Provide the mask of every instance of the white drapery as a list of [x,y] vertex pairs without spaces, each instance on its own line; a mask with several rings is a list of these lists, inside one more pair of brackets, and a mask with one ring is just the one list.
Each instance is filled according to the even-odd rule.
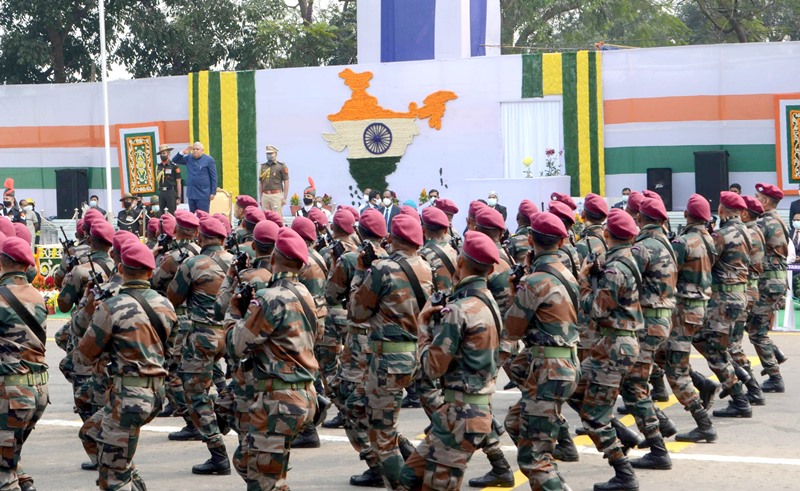
[[532,101],[501,103],[502,124],[504,144],[505,168],[505,178],[520,178],[525,177],[525,168],[522,161],[529,157],[534,160],[530,168],[533,177],[539,177],[541,172],[545,167],[545,151],[549,148],[554,150],[563,174],[563,157],[558,155],[562,147],[562,105],[560,97],[549,99],[543,99]]

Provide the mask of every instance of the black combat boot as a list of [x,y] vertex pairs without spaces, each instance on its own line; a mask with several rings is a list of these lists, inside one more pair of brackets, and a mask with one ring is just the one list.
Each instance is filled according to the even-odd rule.
[[415,449],[414,445],[405,437],[402,435],[398,435],[398,442],[399,450],[404,461],[406,460],[414,453]]
[[665,402],[669,401],[670,395],[665,383],[663,374],[660,376],[651,376],[649,380],[652,386],[651,393],[651,397],[653,401],[660,402]]
[[503,423],[493,415],[492,418],[492,428],[497,435],[501,436],[506,433],[506,430]]
[[204,463],[193,466],[192,471],[193,474],[207,475],[230,475],[231,472],[230,463],[225,446],[220,446],[222,447],[210,448],[211,458]]
[[761,385],[762,392],[775,393],[781,393],[785,392],[785,387],[781,374],[775,375],[770,375],[768,379]]
[[552,456],[554,459],[566,462],[575,462],[579,461],[579,453],[570,435],[568,426],[565,424],[560,427],[555,447],[553,451]]
[[782,364],[789,359],[788,358],[788,357],[782,353],[778,346],[774,345],[773,346],[773,352],[775,357],[778,364]]
[[611,478],[608,482],[602,483],[596,483],[593,488],[594,491],[639,491],[639,485],[634,471],[626,456],[610,464],[615,468],[615,476]]
[[631,414],[631,410],[625,405],[624,405],[617,408],[617,413],[621,415],[629,415]]
[[751,378],[752,378],[750,374],[746,369],[735,363],[732,363],[736,377],[741,381],[743,385],[747,385]]
[[85,462],[81,463],[80,467],[82,470],[91,471],[97,471],[98,469],[98,464],[97,462],[87,461],[89,462]]
[[26,474],[26,475],[20,477],[18,483],[21,491],[37,491],[34,482],[33,478]]
[[370,467],[363,474],[351,476],[349,481],[352,486],[367,487],[384,488],[384,482],[380,470],[376,467]]
[[468,483],[470,487],[484,488],[487,487],[504,487],[513,488],[515,483],[514,473],[505,457],[502,454],[498,456],[490,456],[489,458],[492,469],[482,477],[470,479]]
[[303,429],[295,439],[291,443],[290,448],[319,448],[321,444],[316,428],[313,424],[306,424]]
[[615,430],[618,438],[623,446],[623,451],[626,455],[630,449],[638,446],[645,441],[644,437],[634,429],[629,428],[620,422],[616,418],[612,418],[610,423]]
[[661,409],[656,406],[654,406],[655,411],[659,422],[659,428],[661,435],[665,438],[669,438],[673,436],[677,433],[677,429],[675,425],[665,413]]
[[231,427],[229,423],[226,415],[219,412],[215,406],[215,414],[216,420],[219,430],[222,435],[227,435],[231,431]]
[[173,416],[174,413],[176,408],[171,404],[173,403],[169,403],[158,413],[157,417],[169,417]]
[[338,428],[343,428],[344,424],[344,417],[340,411],[335,417],[329,420],[324,422],[322,425],[323,428],[331,429]]
[[672,464],[671,459],[665,445],[663,437],[659,436],[648,438],[647,441],[650,451],[641,458],[630,460],[630,464],[633,468],[662,470],[668,470],[672,468]]
[[761,388],[756,378],[751,376],[749,381],[746,384],[747,392],[746,396],[751,406],[761,406],[765,405],[765,399]]
[[752,409],[745,394],[735,395],[732,394],[728,407],[727,408],[713,411],[713,417],[721,417],[752,418]]
[[504,385],[503,390],[510,390],[518,387],[516,383],[514,381],[510,381]]
[[697,443],[704,440],[709,443],[716,441],[717,437],[716,431],[709,417],[706,409],[702,405],[701,401],[697,401],[688,408],[691,412],[692,416],[697,424],[699,426],[687,433],[677,435],[675,439],[680,442],[692,442]]
[[691,370],[690,375],[695,388],[699,391],[700,398],[706,410],[710,410],[713,405],[716,394],[719,389],[720,385],[712,380],[705,377],[698,372]]
[[197,429],[191,422],[187,422],[186,426],[177,432],[173,432],[168,435],[168,439],[172,441],[189,441],[194,440],[201,441],[203,438],[201,433]]

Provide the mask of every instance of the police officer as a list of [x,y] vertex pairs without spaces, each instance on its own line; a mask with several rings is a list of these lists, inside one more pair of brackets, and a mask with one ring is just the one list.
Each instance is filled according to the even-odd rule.
[[266,150],[266,155],[267,161],[260,166],[259,175],[261,206],[264,210],[271,210],[281,214],[282,207],[286,204],[286,200],[289,195],[289,171],[286,164],[277,160],[278,149],[271,145],[267,145]]
[[162,211],[168,210],[174,213],[180,203],[180,198],[182,194],[182,183],[181,168],[169,159],[173,148],[165,144],[159,146],[158,152],[160,160],[156,170],[156,178],[158,189],[158,197]]
[[0,419],[0,431],[7,435],[0,464],[0,488],[9,489],[35,490],[32,478],[24,473],[19,463],[22,446],[43,414],[48,402],[48,368],[45,358],[45,332],[47,312],[42,295],[26,280],[25,269],[36,264],[30,246],[21,238],[9,237],[4,239],[0,248],[0,313],[0,346],[4,354],[0,363],[0,376],[2,380],[3,390],[0,396],[5,412]]
[[[233,359],[251,358],[253,362],[254,395],[246,438],[247,466],[246,481],[249,489],[288,489],[286,479],[289,468],[289,448],[299,429],[314,418],[316,396],[313,385],[318,373],[318,365],[313,354],[314,339],[317,332],[313,300],[307,289],[299,282],[298,273],[308,261],[308,248],[296,231],[284,228],[279,231],[271,261],[272,278],[268,288],[260,290],[256,299],[257,306],[252,307],[244,319],[238,320],[228,334],[228,352]],[[231,313],[235,318],[242,314],[232,302]]]
[[500,318],[497,305],[492,299],[486,283],[487,275],[494,265],[500,261],[498,249],[488,236],[473,231],[466,235],[463,251],[457,258],[456,285],[447,307],[427,305],[419,315],[420,333],[420,365],[428,379],[442,381],[443,396],[431,419],[432,424],[423,441],[408,459],[401,473],[401,489],[418,489],[424,484],[430,489],[460,490],[464,472],[471,456],[487,439],[492,427],[491,395],[494,391],[498,363],[499,327]]

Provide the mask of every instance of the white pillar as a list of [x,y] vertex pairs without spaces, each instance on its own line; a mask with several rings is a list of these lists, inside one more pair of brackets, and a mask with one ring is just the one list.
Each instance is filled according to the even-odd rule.
[[471,54],[470,23],[470,0],[437,0],[436,5],[435,36],[435,59],[469,58]]
[[359,64],[368,63],[379,63],[381,60],[381,0],[357,0],[357,51],[358,49],[357,61]]

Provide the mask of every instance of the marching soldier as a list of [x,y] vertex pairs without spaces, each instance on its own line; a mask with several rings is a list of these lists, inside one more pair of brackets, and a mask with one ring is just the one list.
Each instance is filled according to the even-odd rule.
[[[575,217],[573,209],[563,201],[555,200],[548,203],[548,212],[556,216],[561,219],[569,235],[568,239],[559,249],[559,256],[563,264],[567,267],[574,277],[578,277],[578,271],[581,266],[580,259],[574,244],[574,235],[573,228],[575,224]],[[567,199],[572,200],[567,195]]]
[[253,197],[246,195],[240,195],[236,198],[234,210],[234,217],[238,220],[238,224],[236,231],[237,240],[240,244],[246,241],[244,238],[247,234],[244,224],[245,213],[247,208],[252,207],[258,208],[258,203]]
[[455,267],[458,253],[445,239],[449,225],[449,222],[445,213],[436,207],[425,207],[422,212],[421,221],[426,242],[418,253],[430,264],[433,274],[434,291],[453,292],[453,277],[456,271]]
[[[138,241],[124,243],[121,255],[121,270],[123,282],[119,294],[98,303],[92,319],[92,324],[80,342],[78,350],[85,363],[91,365],[105,355],[109,356],[113,387],[104,409],[96,413],[102,417],[100,435],[95,442],[99,449],[99,487],[105,490],[128,489],[145,489],[132,463],[141,427],[150,422],[156,415],[164,399],[164,380],[167,374],[165,367],[169,352],[174,346],[176,316],[172,305],[150,288],[149,282],[155,263],[151,251]],[[138,482],[132,484],[134,477]]]
[[605,199],[598,195],[590,192],[585,198],[582,216],[585,226],[580,239],[575,246],[581,263],[591,252],[601,256],[608,250],[603,237],[603,225],[608,215],[608,206]]
[[539,211],[537,206],[530,200],[525,199],[521,201],[516,218],[518,228],[514,234],[509,239],[509,243],[508,248],[512,257],[516,263],[524,264],[528,253],[532,250],[528,239],[530,228],[530,217]]
[[459,250],[461,246],[462,240],[461,236],[457,230],[453,228],[452,223],[453,217],[457,214],[459,210],[455,203],[448,199],[444,198],[439,198],[434,203],[435,207],[442,210],[446,215],[450,224],[446,238],[447,241],[450,242],[454,249]]
[[485,443],[492,427],[491,395],[494,391],[498,363],[499,325],[500,319],[497,304],[492,300],[486,281],[489,270],[500,261],[498,249],[488,236],[471,231],[466,237],[462,253],[457,257],[456,285],[447,307],[427,305],[419,315],[420,335],[420,365],[428,378],[434,380],[442,379],[443,399],[431,417],[432,427],[424,440],[407,460],[401,474],[401,489],[415,490],[424,485],[429,489],[459,490],[467,464],[472,454]]
[[271,145],[267,145],[266,150],[267,162],[260,165],[259,177],[261,205],[264,210],[271,210],[280,213],[289,195],[289,172],[286,164],[277,160],[278,149]]
[[181,168],[170,160],[170,154],[174,148],[162,143],[159,147],[158,152],[160,160],[156,170],[156,178],[158,189],[158,198],[161,209],[161,213],[168,211],[174,213],[180,203],[180,198],[182,195],[182,183]]

